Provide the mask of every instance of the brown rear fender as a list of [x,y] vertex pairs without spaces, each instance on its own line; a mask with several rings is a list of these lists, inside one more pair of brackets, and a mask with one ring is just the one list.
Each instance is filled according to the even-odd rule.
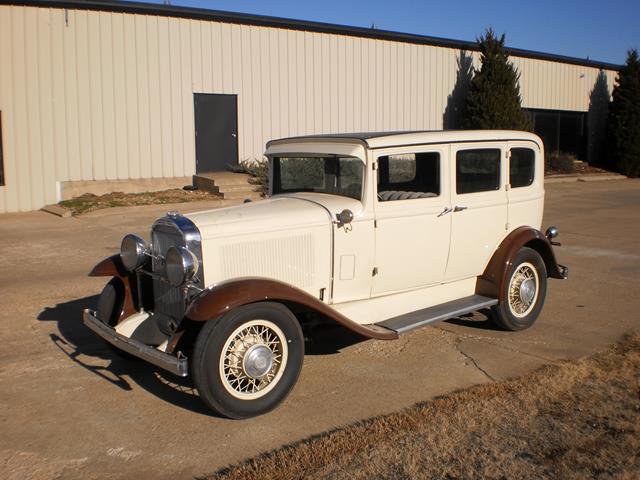
[[374,325],[361,325],[351,320],[326,304],[307,293],[291,285],[275,280],[259,278],[246,278],[242,279],[231,280],[214,286],[206,290],[190,304],[185,316],[191,320],[201,322],[219,318],[223,314],[236,308],[248,304],[263,301],[272,301],[293,304],[318,313],[346,328],[368,338],[384,340],[398,339],[397,333],[388,329]]
[[544,260],[548,277],[561,279],[566,278],[562,269],[557,262],[552,246],[548,238],[540,231],[532,227],[519,227],[508,235],[502,242],[495,252],[480,279],[479,293],[503,300],[505,282],[508,282],[507,274],[516,255],[522,247],[528,247],[537,251]]

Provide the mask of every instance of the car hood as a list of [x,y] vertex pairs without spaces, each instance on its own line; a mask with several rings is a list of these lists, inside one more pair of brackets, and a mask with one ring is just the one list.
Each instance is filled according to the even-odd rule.
[[291,230],[322,225],[326,225],[332,221],[331,210],[320,202],[307,198],[301,198],[296,195],[289,196],[278,196],[267,199],[235,206],[192,213],[186,215],[199,229],[203,239],[226,236],[239,235],[246,235],[268,231],[283,230]]

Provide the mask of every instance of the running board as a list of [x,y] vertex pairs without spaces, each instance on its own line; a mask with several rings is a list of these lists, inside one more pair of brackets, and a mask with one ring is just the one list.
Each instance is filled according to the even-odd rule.
[[434,322],[451,318],[489,307],[498,303],[497,299],[492,298],[479,295],[474,295],[467,297],[423,309],[405,314],[374,324],[394,331],[399,334],[402,334]]

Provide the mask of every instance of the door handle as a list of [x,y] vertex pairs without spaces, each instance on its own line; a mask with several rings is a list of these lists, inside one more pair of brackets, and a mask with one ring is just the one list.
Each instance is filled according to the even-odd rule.
[[447,214],[452,212],[453,210],[453,209],[449,207],[445,207],[442,212],[437,215],[437,217],[441,217]]
[[236,133],[232,133],[231,136],[235,138],[237,137],[237,134]]
[[455,212],[459,212],[467,209],[469,207],[463,206],[455,206],[453,210]]

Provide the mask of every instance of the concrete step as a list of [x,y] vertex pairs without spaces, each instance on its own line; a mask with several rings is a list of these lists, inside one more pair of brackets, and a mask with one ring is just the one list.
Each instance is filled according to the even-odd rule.
[[203,190],[208,191],[214,193],[220,193],[219,188],[212,179],[199,175],[194,175],[192,180],[194,187],[198,188],[199,190]]
[[229,185],[219,186],[220,191],[227,193],[227,192],[242,191],[255,191],[257,185],[256,185],[245,183],[246,184],[236,185]]
[[209,191],[221,195],[224,200],[235,201],[240,202],[246,199],[257,200],[262,198],[261,192],[256,192],[257,186],[249,183],[250,176],[245,174],[241,174],[230,172],[212,172],[214,173],[197,174],[193,176],[193,184],[199,189]]
[[228,172],[214,172],[210,173],[203,173],[194,175],[194,178],[205,179],[212,181],[216,185],[220,187],[228,185],[239,185],[248,183],[249,175],[240,173]]
[[252,200],[257,200],[262,198],[262,194],[259,192],[251,191],[246,192],[232,192],[223,194],[223,200],[243,200],[248,198]]

